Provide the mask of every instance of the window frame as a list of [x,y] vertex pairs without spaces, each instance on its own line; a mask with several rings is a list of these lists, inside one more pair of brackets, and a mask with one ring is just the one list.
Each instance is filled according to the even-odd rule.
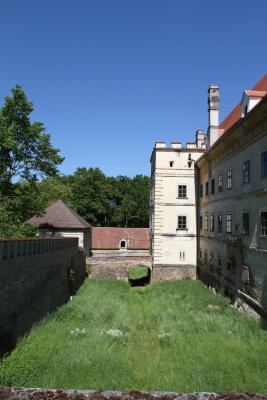
[[264,178],[262,177],[267,177],[267,151],[261,153],[261,177]]
[[177,221],[177,230],[185,230],[189,229],[187,227],[187,216],[185,215],[179,215]]
[[214,253],[212,252],[210,252],[209,257],[209,263],[210,265],[214,265],[215,258],[214,257]]
[[208,231],[208,214],[204,214],[204,230]]
[[[242,213],[242,234],[245,235],[249,235],[250,228],[249,223],[250,217],[249,212],[246,211]],[[245,216],[246,214],[246,218]]]
[[178,197],[176,198],[183,199],[187,199],[187,185],[182,184],[181,186],[179,183],[178,188]]
[[[260,212],[260,235],[263,237],[267,237],[267,211],[265,210]],[[264,217],[263,215],[264,213]]]
[[222,192],[223,190],[223,175],[219,175],[218,178],[218,192]]
[[210,232],[214,232],[215,224],[214,214],[211,214],[210,217]]
[[215,180],[213,177],[211,180],[211,194],[215,194]]
[[228,191],[230,188],[231,190],[233,186],[232,183],[232,169],[231,169],[227,171],[227,187]]
[[226,233],[232,233],[232,213],[227,213],[226,216]]
[[[217,232],[221,233],[223,230],[223,217],[222,213],[218,213],[220,214],[217,214]],[[220,224],[219,221],[219,217],[220,219]]]
[[243,162],[243,183],[248,183],[250,180],[250,162],[251,161],[247,160]]

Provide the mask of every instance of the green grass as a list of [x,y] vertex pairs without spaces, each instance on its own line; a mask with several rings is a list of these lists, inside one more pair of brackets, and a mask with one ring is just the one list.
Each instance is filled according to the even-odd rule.
[[[227,299],[221,296],[215,296],[199,281],[164,282],[142,288],[131,288],[126,282],[87,280],[74,300],[63,306],[32,329],[27,338],[22,339],[10,356],[3,360],[0,366],[1,385],[54,388],[129,390],[161,390],[185,392],[238,390],[263,393],[267,391],[267,332],[255,321],[229,307]],[[220,310],[207,309],[207,304],[218,305]],[[78,333],[70,333],[78,328]]]
[[140,264],[136,266],[129,269],[128,274],[128,278],[131,280],[138,280],[144,278],[148,276],[148,270],[149,268],[143,265]]

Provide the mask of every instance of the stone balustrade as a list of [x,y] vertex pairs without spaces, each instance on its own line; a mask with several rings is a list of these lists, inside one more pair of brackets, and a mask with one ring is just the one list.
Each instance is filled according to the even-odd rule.
[[30,256],[38,254],[46,253],[68,248],[78,247],[78,238],[28,238],[11,238],[7,239],[0,239],[0,261],[5,260],[10,258]]

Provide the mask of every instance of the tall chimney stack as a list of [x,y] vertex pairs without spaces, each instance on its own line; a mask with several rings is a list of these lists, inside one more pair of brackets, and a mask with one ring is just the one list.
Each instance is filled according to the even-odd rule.
[[219,100],[220,102],[219,87],[216,85],[210,85],[208,91],[208,100],[209,110],[208,108],[209,116],[209,125],[207,135],[207,143],[209,149],[215,142],[218,138],[219,122]]

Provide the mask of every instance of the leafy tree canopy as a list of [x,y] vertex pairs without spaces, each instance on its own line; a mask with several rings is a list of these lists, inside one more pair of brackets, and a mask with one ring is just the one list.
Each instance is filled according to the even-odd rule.
[[34,228],[23,224],[24,221],[35,214],[40,214],[46,205],[44,200],[42,200],[38,194],[37,180],[41,177],[54,177],[58,172],[57,166],[63,162],[64,158],[59,155],[59,150],[52,146],[50,140],[50,134],[45,133],[45,128],[41,122],[31,122],[30,115],[33,110],[33,106],[32,102],[28,101],[23,89],[18,85],[11,90],[13,96],[5,97],[5,101],[3,106],[0,110],[0,236],[4,237],[17,236],[28,236],[33,234]]
[[98,168],[78,168],[73,175],[63,176],[56,178],[45,179],[38,184],[39,194],[42,200],[48,205],[60,199],[62,200],[90,223],[95,226],[134,227],[149,227],[149,189],[150,179],[146,176],[140,175],[130,178],[126,176],[108,177]]
[[15,177],[27,181],[36,181],[38,176],[53,176],[58,173],[57,166],[63,162],[64,158],[58,155],[59,150],[54,148],[51,144],[50,139],[50,134],[45,133],[45,128],[41,122],[35,122],[31,123],[30,116],[33,110],[33,106],[32,102],[28,101],[23,89],[18,85],[10,91],[12,91],[12,97],[5,97],[5,101],[4,105],[0,111],[0,193],[4,196],[12,194],[13,186],[12,184]]

